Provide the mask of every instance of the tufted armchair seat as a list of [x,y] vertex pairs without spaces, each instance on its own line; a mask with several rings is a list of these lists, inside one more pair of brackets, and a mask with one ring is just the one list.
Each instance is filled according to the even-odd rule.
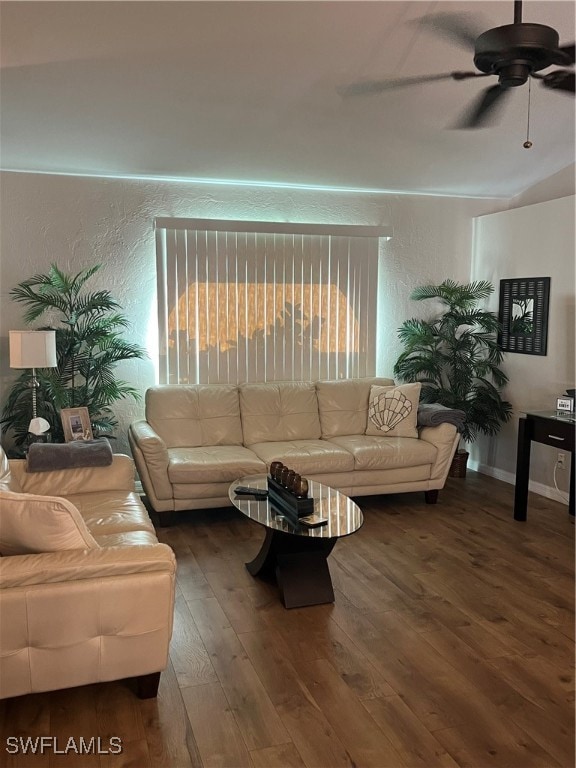
[[166,667],[172,630],[175,581],[175,557],[170,547],[159,543],[148,515],[134,489],[134,464],[128,456],[115,455],[111,465],[28,473],[26,460],[8,460],[0,448],[0,664],[0,698],[127,678],[137,678],[139,696],[156,696],[161,671]]

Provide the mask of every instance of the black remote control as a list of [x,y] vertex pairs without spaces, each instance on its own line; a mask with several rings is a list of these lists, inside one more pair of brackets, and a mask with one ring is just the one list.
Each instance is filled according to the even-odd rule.
[[252,495],[262,497],[267,497],[268,493],[266,489],[259,488],[246,486],[237,486],[234,492],[238,495]]

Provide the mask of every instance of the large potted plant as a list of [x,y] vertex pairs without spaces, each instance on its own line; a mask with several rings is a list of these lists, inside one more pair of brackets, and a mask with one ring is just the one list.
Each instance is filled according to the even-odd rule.
[[[36,370],[36,375],[40,385],[37,391],[37,415],[49,421],[52,440],[60,441],[64,440],[60,414],[62,408],[87,407],[94,435],[110,435],[117,423],[110,405],[122,398],[140,399],[140,393],[126,382],[115,377],[114,368],[122,361],[147,357],[144,349],[122,338],[121,332],[129,326],[129,322],[108,290],[88,291],[85,286],[88,281],[102,266],[96,265],[75,275],[67,275],[53,264],[47,273],[36,275],[20,283],[9,292],[13,300],[27,306],[24,316],[25,323],[32,323],[45,316],[50,324],[41,329],[54,329],[56,337],[57,367]],[[25,370],[13,384],[4,407],[0,421],[12,435],[15,445],[22,446],[27,440],[31,413],[30,370]]]
[[466,420],[451,474],[463,477],[468,456],[464,444],[473,442],[479,434],[495,435],[512,414],[512,405],[502,397],[501,391],[509,379],[499,367],[503,356],[497,342],[499,323],[496,315],[479,307],[479,303],[491,295],[494,289],[489,282],[483,281],[461,284],[449,279],[438,285],[428,285],[415,289],[411,295],[414,300],[439,300],[444,309],[431,320],[409,319],[397,330],[404,349],[394,365],[394,374],[398,379],[408,382],[422,382],[421,399],[423,403],[436,403],[465,412]]

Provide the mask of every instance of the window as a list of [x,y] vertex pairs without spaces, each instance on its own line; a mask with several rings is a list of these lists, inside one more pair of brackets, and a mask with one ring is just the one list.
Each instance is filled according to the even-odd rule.
[[389,234],[383,228],[284,224],[209,220],[166,219],[156,219],[160,366],[160,383],[232,383],[277,380],[307,380],[373,375],[375,366],[375,333],[378,238]]

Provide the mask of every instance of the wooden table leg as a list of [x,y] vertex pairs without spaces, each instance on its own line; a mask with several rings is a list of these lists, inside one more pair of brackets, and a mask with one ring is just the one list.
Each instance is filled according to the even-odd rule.
[[301,607],[334,602],[334,594],[327,559],[338,538],[309,537],[299,536],[271,529],[266,529],[266,536],[258,555],[245,566],[252,575],[269,581],[275,576],[286,608]]
[[245,566],[252,576],[257,576],[265,580],[270,580],[274,578],[275,574],[276,563],[277,537],[272,529],[266,527],[266,534],[260,550],[254,559]]
[[575,483],[576,479],[575,464],[575,458],[576,452],[573,450],[571,454],[571,460],[569,494],[569,514],[573,516],[575,515]]
[[516,473],[514,505],[514,519],[520,521],[525,521],[527,517],[528,487],[529,483],[530,456],[531,444],[531,429],[526,418],[519,418],[518,435]]
[[334,593],[327,561],[327,554],[320,550],[282,554],[278,556],[276,572],[277,581],[285,608],[303,607],[334,602]]

